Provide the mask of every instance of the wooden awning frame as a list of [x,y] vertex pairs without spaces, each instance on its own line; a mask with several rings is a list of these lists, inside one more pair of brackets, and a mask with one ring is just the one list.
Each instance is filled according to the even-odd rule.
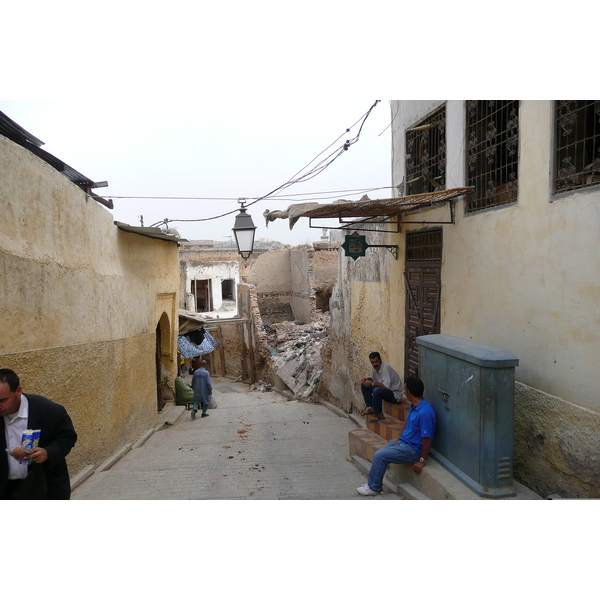
[[[453,200],[461,196],[467,196],[474,190],[470,186],[396,198],[376,200],[361,200],[357,202],[341,202],[312,209],[305,212],[301,216],[309,218],[309,228],[323,228],[323,225],[313,225],[313,219],[327,219],[336,218],[342,226],[329,229],[344,229],[351,228],[355,230],[372,231],[372,229],[361,229],[356,225],[365,224],[372,224],[391,223],[395,218],[396,230],[378,230],[387,232],[398,233],[401,229],[401,224],[406,223],[431,224],[455,224],[455,213]],[[448,204],[450,211],[449,221],[402,221],[402,216],[436,208],[444,204]]]

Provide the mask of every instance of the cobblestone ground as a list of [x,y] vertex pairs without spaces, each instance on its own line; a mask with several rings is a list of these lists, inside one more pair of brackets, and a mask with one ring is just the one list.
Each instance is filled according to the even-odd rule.
[[209,412],[209,417],[192,420],[188,411],[172,426],[156,433],[142,446],[132,450],[109,470],[92,476],[73,491],[72,500],[137,499],[167,500],[172,499],[352,499],[367,501],[399,498],[389,494],[364,498],[354,491],[367,479],[348,459],[348,432],[356,427],[355,423],[318,404],[290,401],[274,392],[249,392],[249,386],[223,379],[213,381],[217,408]]

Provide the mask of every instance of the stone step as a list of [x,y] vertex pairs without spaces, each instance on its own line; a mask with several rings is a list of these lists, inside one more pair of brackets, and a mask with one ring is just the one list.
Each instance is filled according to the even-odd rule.
[[406,420],[410,406],[410,402],[405,400],[398,404],[384,401],[383,404],[383,412],[387,415],[400,421],[404,423]]
[[404,427],[404,423],[395,418],[386,416],[385,419],[373,423],[367,422],[367,428],[374,433],[387,441],[398,438],[400,435]]
[[431,500],[431,498],[421,492],[412,485],[408,483],[399,483],[397,486],[397,492],[402,498],[410,500]]
[[349,437],[349,447],[350,455],[357,455],[369,461],[372,461],[374,453],[379,449],[385,446],[387,443],[383,438],[367,428],[359,428],[350,431],[348,435]]

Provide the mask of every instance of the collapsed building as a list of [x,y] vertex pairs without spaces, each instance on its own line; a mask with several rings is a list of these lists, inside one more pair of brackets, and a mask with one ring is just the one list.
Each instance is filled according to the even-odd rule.
[[[329,328],[329,301],[333,287],[337,279],[339,243],[320,241],[311,245],[289,246],[255,251],[248,261],[243,261],[232,251],[215,250],[199,243],[182,244],[180,251],[180,336],[203,329],[211,334],[219,344],[218,349],[204,357],[209,363],[209,370],[215,374],[249,381],[262,389],[276,389],[298,399],[309,400],[314,396],[323,371],[322,354]],[[222,299],[214,300],[214,292],[227,278],[221,277],[227,270],[235,282],[234,311]],[[214,291],[211,300],[198,302],[200,288]],[[199,285],[198,275],[211,281]],[[201,305],[214,311],[198,311]],[[222,303],[217,310],[217,301]]]

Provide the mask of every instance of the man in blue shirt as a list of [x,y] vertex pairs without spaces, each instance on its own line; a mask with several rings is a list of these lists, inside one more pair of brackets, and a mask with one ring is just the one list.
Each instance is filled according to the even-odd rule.
[[422,381],[416,378],[408,377],[404,383],[405,393],[411,404],[403,432],[399,438],[390,442],[374,454],[372,465],[369,474],[368,483],[356,489],[358,493],[364,496],[376,495],[381,492],[383,480],[388,464],[392,463],[397,464],[401,463],[414,464],[414,472],[420,473],[426,462],[429,452],[436,425],[436,417],[434,411],[423,397],[424,385]]

